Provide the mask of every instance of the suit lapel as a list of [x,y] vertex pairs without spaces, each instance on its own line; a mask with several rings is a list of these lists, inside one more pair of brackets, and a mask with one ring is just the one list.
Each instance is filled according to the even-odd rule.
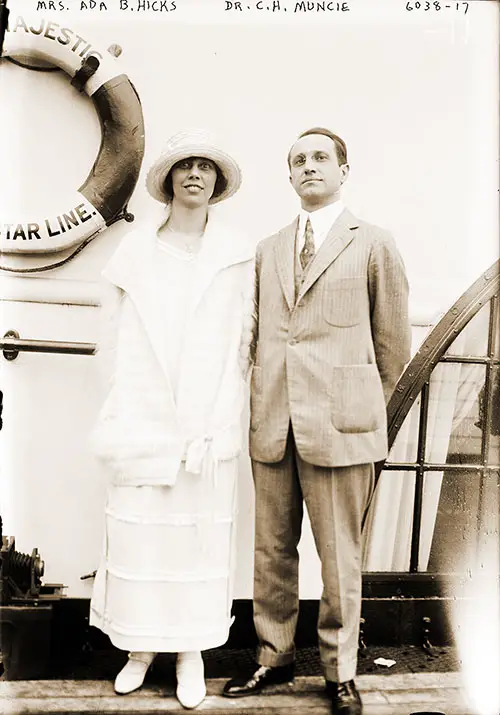
[[293,310],[295,302],[295,269],[294,265],[295,255],[295,240],[298,224],[298,217],[291,224],[280,231],[276,240],[274,248],[277,272],[279,277],[283,292],[290,311]]
[[359,222],[355,218],[348,210],[344,209],[339,218],[335,221],[330,230],[323,243],[310,264],[296,300],[299,300],[311,287],[327,268],[334,261],[353,239],[355,234],[353,230],[359,226]]

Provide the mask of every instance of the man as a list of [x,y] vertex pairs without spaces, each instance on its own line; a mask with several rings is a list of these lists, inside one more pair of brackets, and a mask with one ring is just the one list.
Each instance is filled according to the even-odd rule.
[[256,323],[255,362],[252,375],[250,449],[256,494],[254,621],[260,644],[257,659],[259,667],[247,678],[234,679],[225,685],[224,695],[235,698],[259,692],[267,685],[292,680],[294,664],[294,637],[298,613],[298,546],[305,500],[322,566],[323,592],[319,608],[318,635],[321,661],[334,714],[361,715],[361,699],[353,681],[356,672],[361,596],[361,528],[374,486],[374,463],[385,459],[387,452],[386,404],[410,354],[410,327],[408,321],[408,286],[403,263],[391,235],[354,217],[341,203],[341,188],[349,173],[345,142],[327,129],[315,128],[302,133],[291,149],[288,159],[291,184],[301,200],[301,213],[292,224],[258,244],[256,260]]

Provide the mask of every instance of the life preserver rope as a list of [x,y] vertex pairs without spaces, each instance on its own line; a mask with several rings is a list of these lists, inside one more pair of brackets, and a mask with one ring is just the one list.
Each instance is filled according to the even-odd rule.
[[[81,186],[61,197],[60,209],[48,215],[21,217],[7,216],[5,208],[0,212],[0,252],[9,256],[51,254],[78,247],[121,217],[136,185],[144,154],[144,121],[139,97],[128,77],[120,72],[116,59],[107,52],[100,51],[89,41],[67,26],[63,26],[45,17],[28,18],[11,14],[5,34],[2,57],[23,61],[27,59],[49,62],[67,73],[75,86],[89,96],[100,119],[102,135],[99,153],[87,178]],[[18,180],[22,181],[21,172]]]

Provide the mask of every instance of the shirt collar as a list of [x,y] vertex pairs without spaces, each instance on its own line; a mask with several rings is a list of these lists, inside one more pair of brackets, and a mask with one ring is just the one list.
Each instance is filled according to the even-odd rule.
[[309,218],[313,229],[315,246],[317,251],[334,222],[338,219],[344,208],[342,201],[337,201],[310,213],[301,208],[299,219],[299,236],[301,241],[303,241],[305,226],[308,218]]

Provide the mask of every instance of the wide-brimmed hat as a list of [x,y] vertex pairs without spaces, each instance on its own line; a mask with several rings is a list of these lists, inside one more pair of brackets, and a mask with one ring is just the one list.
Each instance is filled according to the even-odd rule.
[[217,195],[210,198],[209,203],[214,204],[222,201],[235,194],[241,184],[241,171],[235,160],[217,144],[213,136],[204,130],[190,130],[177,133],[169,139],[161,154],[149,169],[146,179],[146,187],[151,196],[162,203],[169,203],[172,199],[165,191],[165,180],[174,165],[181,160],[193,157],[197,157],[209,159],[215,163],[225,179],[226,185],[223,191]]

